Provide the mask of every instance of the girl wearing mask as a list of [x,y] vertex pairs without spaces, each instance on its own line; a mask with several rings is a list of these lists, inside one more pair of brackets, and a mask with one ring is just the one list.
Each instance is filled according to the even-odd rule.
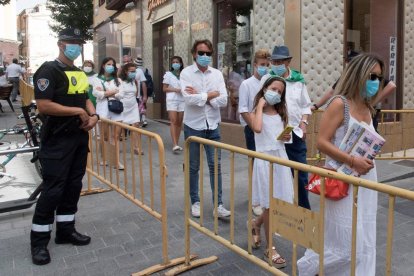
[[183,62],[182,58],[178,56],[174,56],[171,61],[172,63],[170,71],[166,72],[164,76],[163,83],[163,90],[166,94],[166,105],[169,117],[170,123],[170,130],[171,136],[173,143],[173,152],[176,152],[184,150],[178,144],[179,138],[181,133],[184,111],[184,98],[181,92],[180,79],[180,72],[184,69]]
[[[373,131],[372,115],[374,111],[371,104],[375,99],[378,91],[382,86],[383,81],[384,65],[383,61],[373,55],[361,54],[352,59],[343,72],[335,89],[335,94],[342,96],[344,98],[335,98],[324,111],[320,123],[320,129],[325,130],[318,133],[317,148],[327,156],[325,166],[330,167],[328,162],[332,159],[347,164],[359,173],[361,178],[377,182],[377,174],[374,161],[363,157],[352,156],[338,148],[345,134],[346,127],[345,122],[349,125],[357,121],[365,121]],[[349,185],[348,196],[338,201],[326,199],[325,206],[324,271],[326,275],[342,276],[351,274],[351,258],[353,186]],[[360,187],[357,194],[358,201],[356,235],[356,275],[376,275],[376,230],[377,196],[376,191]],[[298,262],[299,275],[306,275],[313,276],[319,273],[319,255],[309,248]]]
[[94,70],[94,65],[93,61],[89,60],[85,60],[83,64],[82,69],[84,71],[88,78],[89,86],[88,94],[89,98],[93,104],[96,109],[96,98],[92,93],[93,89],[93,85],[94,79],[97,75],[96,71],[95,73]]
[[[121,68],[120,77],[122,81],[120,86],[120,90],[121,90],[124,96],[122,100],[124,108],[123,115],[123,122],[138,128],[139,126],[140,118],[138,110],[138,104],[136,100],[138,95],[138,91],[135,79],[136,75],[136,65],[132,63],[127,63]],[[143,153],[140,149],[140,145],[139,136],[135,132],[133,133],[134,153],[138,155]]]
[[[117,114],[109,111],[108,106],[108,100],[112,99],[116,99],[121,100],[123,97],[123,91],[120,90],[120,86],[121,82],[117,77],[117,71],[116,63],[114,59],[110,57],[107,57],[103,59],[98,75],[98,77],[94,80],[93,91],[93,95],[97,98],[96,112],[101,116],[99,117],[104,118],[119,122],[123,122],[123,113]],[[115,146],[115,151],[117,152],[115,164],[119,164],[116,167],[121,170],[125,169],[119,161],[119,140],[121,128],[117,127],[112,130],[113,136],[111,139],[111,144]],[[108,139],[107,134],[109,130],[104,128],[104,138],[106,142]]]
[[[253,112],[250,114],[255,138],[256,151],[268,154],[288,160],[284,144],[291,139],[291,134],[285,134],[280,141],[275,138],[284,130],[288,122],[288,117],[285,97],[286,89],[286,84],[283,78],[275,76],[268,79],[255,97]],[[260,216],[251,220],[252,228],[253,248],[257,248],[261,246],[260,233],[260,228],[263,223],[267,240],[269,236],[269,162],[261,159],[255,159],[253,169],[252,204],[261,206],[265,209]],[[289,168],[275,163],[273,166],[273,197],[293,204],[293,182],[291,172]],[[286,266],[286,260],[273,248],[265,250],[264,257],[267,262],[270,257],[274,267],[278,268],[282,268]]]

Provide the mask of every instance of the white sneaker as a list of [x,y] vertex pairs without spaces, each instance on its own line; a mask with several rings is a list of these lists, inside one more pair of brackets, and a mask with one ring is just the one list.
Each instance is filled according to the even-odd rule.
[[254,215],[257,216],[261,216],[263,212],[263,210],[261,206],[259,205],[255,206],[252,206],[252,210]]
[[181,151],[183,149],[179,146],[177,145],[173,147],[172,151],[175,152]]
[[191,210],[192,216],[198,218],[200,217],[200,202],[196,202],[192,205]]
[[[231,212],[226,209],[221,203],[217,208],[218,216],[218,218],[225,218],[231,216]],[[213,209],[213,216],[215,215]]]

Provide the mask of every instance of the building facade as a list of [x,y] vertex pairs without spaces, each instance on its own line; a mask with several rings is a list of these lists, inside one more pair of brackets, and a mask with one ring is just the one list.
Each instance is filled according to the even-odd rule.
[[20,49],[19,49],[21,61],[25,63],[29,75],[33,74],[45,61],[53,60],[58,56],[59,52],[58,48],[56,47],[57,39],[56,35],[52,31],[49,26],[50,22],[52,22],[50,10],[47,9],[46,4],[40,4],[31,8],[25,9],[19,14],[17,18],[18,38],[21,42]]
[[11,0],[8,5],[0,5],[0,67],[6,64],[12,63],[13,58],[19,58],[19,45],[20,43],[17,39],[17,33],[15,21],[16,9],[16,0]]
[[[386,109],[414,108],[414,80],[411,73],[414,69],[414,50],[410,46],[414,37],[414,2],[401,0],[342,0],[338,1],[312,0],[154,0],[132,1],[136,7],[131,11],[113,11],[110,15],[106,14],[97,25],[97,55],[101,55],[102,41],[101,29],[106,28],[108,34],[112,32],[113,39],[106,36],[106,55],[120,56],[125,53],[142,56],[145,65],[153,74],[156,97],[155,101],[161,104],[160,117],[167,118],[162,89],[162,76],[170,67],[170,57],[177,55],[183,57],[186,66],[193,62],[190,51],[193,42],[197,39],[209,39],[213,42],[215,49],[213,65],[222,71],[227,83],[229,95],[229,107],[221,112],[223,119],[230,122],[237,122],[238,118],[237,110],[238,84],[252,74],[252,58],[256,49],[267,48],[270,52],[275,45],[287,44],[293,57],[292,66],[304,74],[312,101],[317,101],[324,93],[339,77],[343,68],[345,57],[348,51],[371,52],[381,56],[386,64],[385,77],[393,80],[397,85],[397,92],[383,102],[382,107]],[[125,46],[124,32],[119,21],[131,34],[130,48]],[[130,1],[107,0],[106,5],[121,1],[123,6]],[[116,46],[122,42],[122,52]],[[94,2],[105,2],[100,0]]]

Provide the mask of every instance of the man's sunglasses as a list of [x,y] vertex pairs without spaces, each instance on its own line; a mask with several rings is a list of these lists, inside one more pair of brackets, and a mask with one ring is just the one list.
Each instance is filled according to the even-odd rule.
[[372,81],[374,81],[378,79],[380,82],[382,81],[384,77],[380,75],[378,75],[374,73],[370,73],[369,79]]
[[197,54],[200,56],[205,56],[203,55],[211,56],[212,54],[212,52],[198,51],[197,50]]

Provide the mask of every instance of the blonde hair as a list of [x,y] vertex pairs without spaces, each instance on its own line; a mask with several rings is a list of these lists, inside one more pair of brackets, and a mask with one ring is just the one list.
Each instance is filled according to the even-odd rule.
[[[335,89],[335,94],[342,95],[348,99],[352,100],[362,96],[360,91],[364,91],[366,82],[369,78],[371,72],[376,65],[380,65],[381,69],[381,74],[384,74],[384,62],[378,57],[374,55],[370,54],[360,54],[352,59],[346,67],[343,72],[341,76]],[[365,103],[370,110],[373,111],[371,104],[372,99],[368,98],[364,98]],[[380,89],[382,88],[383,80],[380,85]]]
[[270,52],[266,49],[260,49],[256,51],[254,57],[254,61],[256,64],[257,60],[258,59],[269,59],[271,55],[270,56]]

